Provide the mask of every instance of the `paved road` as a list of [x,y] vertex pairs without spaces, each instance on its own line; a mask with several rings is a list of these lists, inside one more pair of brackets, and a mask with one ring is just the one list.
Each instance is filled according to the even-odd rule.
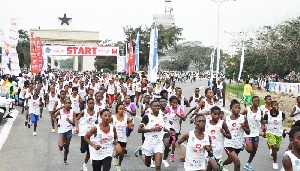
[[[78,136],[74,135],[71,142],[68,161],[71,165],[63,166],[63,152],[60,152],[57,146],[57,140],[58,138],[57,133],[51,133],[51,129],[50,118],[47,110],[45,110],[42,119],[39,120],[39,124],[37,130],[37,137],[32,136],[33,129],[24,127],[24,114],[19,114],[13,124],[12,128],[8,137],[0,152],[0,170],[3,171],[53,171],[73,171],[80,170],[84,160],[85,155],[80,153],[79,149],[80,147],[80,139]],[[124,159],[122,165],[122,170],[129,171],[138,171],[142,170],[149,171],[155,169],[148,168],[144,165],[141,159],[134,156],[134,151],[141,143],[141,135],[136,132],[138,125],[139,119],[136,119],[135,129],[129,138],[128,149],[128,153]],[[272,160],[267,149],[266,140],[260,137],[260,143],[257,155],[254,159],[252,166],[256,171],[272,171]],[[175,86],[183,87],[183,96],[190,97],[193,93],[194,88],[203,86],[206,84],[206,80],[201,81],[197,80],[197,82],[192,84],[190,83],[179,83]],[[162,165],[162,170],[171,171],[183,171],[183,163],[175,162],[171,163],[169,162],[171,167],[165,168]],[[281,168],[281,161],[284,151],[288,144],[288,140],[286,137],[282,143],[282,147],[279,152],[279,164]],[[182,124],[182,133],[186,133],[195,127],[187,121]],[[241,164],[244,165],[249,156],[247,152],[243,151],[239,156],[241,160]],[[225,167],[230,171],[233,171],[233,165]],[[5,121],[0,124],[0,130],[6,124]],[[178,161],[178,153],[175,151],[175,160]],[[200,93],[204,94],[204,88],[202,88]],[[92,170],[91,164],[87,167]],[[113,165],[111,170],[116,170]],[[137,114],[140,115],[139,108]],[[0,132],[0,134],[0,139],[2,136]],[[187,107],[186,112],[189,110]]]

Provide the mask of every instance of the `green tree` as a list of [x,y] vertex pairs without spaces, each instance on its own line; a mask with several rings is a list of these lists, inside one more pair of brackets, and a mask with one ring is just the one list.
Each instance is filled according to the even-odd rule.
[[[300,17],[297,17],[290,19],[273,26],[264,26],[257,30],[254,37],[245,40],[245,52],[244,71],[251,76],[257,75],[261,73],[264,74],[271,74],[276,73],[282,78],[288,74],[292,71],[299,72],[300,68],[300,50],[299,46],[300,42]],[[237,54],[238,57],[242,54]],[[237,64],[239,68],[239,63],[237,63]]]
[[[151,28],[153,28],[153,26],[149,27],[145,26],[145,27],[141,26],[134,28],[131,26],[124,26],[123,29],[125,38],[125,42],[129,42],[130,39],[134,40],[133,41],[133,48],[135,48],[135,40],[137,36],[137,33],[139,33],[140,37],[139,47],[140,57],[139,61],[140,65],[140,69],[147,69],[148,64],[149,62],[150,40],[150,36]],[[167,29],[160,25],[158,27],[158,55],[161,56],[165,54],[165,51],[171,48],[175,47],[175,46],[179,40],[181,40],[180,36],[182,35],[182,28],[175,27],[169,28]]]
[[71,57],[72,58],[62,59],[64,60],[59,60],[61,70],[62,69],[71,69],[69,70],[73,69],[73,58]]
[[30,45],[29,32],[26,30],[22,30],[22,29],[18,31],[19,33],[19,40],[17,46],[17,51],[19,58],[19,62],[20,68],[29,68],[30,64]]
[[[97,70],[100,71],[100,70],[105,68],[111,71],[115,70],[115,66],[117,63],[117,57],[107,56],[96,56],[94,65]],[[116,43],[114,43],[110,40],[107,39],[100,42],[101,47],[102,46],[119,46],[119,47],[121,50],[123,46],[121,41],[119,41]]]

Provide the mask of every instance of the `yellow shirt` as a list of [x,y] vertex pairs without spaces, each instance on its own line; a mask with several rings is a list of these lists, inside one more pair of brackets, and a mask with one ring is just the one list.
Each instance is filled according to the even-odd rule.
[[251,85],[247,84],[244,86],[245,95],[251,95],[251,91],[252,89]]

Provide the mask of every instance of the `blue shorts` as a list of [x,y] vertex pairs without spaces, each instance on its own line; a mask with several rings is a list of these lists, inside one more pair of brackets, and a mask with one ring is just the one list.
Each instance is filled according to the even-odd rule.
[[23,103],[25,100],[20,98],[19,97],[19,102]]
[[246,144],[255,142],[259,142],[259,136],[255,136],[257,137],[246,137],[244,138],[246,143]]
[[39,120],[39,115],[36,115],[32,113],[30,113],[30,118],[32,123],[36,126],[37,124],[38,118]]
[[64,133],[59,133],[59,136],[67,137],[71,138],[69,137],[72,137],[72,130],[70,130]]

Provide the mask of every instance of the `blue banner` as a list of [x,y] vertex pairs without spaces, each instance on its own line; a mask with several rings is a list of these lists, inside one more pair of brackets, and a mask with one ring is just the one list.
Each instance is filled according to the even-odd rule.
[[158,42],[157,38],[158,40],[158,35],[156,23],[155,22],[154,29],[154,47],[153,60],[152,69],[156,69],[154,68],[157,67],[158,63],[157,64],[158,60],[158,56],[157,51]]
[[139,34],[138,32],[136,40],[135,53],[135,58],[136,72],[140,71],[139,70]]

